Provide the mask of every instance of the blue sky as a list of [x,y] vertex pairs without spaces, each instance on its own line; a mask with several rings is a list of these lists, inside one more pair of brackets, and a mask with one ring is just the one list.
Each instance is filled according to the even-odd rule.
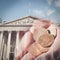
[[45,18],[53,21],[56,22],[60,23],[60,0],[0,0],[0,18],[5,21],[9,21],[13,20],[18,19],[21,17],[27,16],[31,16],[29,15],[34,16],[40,18]]

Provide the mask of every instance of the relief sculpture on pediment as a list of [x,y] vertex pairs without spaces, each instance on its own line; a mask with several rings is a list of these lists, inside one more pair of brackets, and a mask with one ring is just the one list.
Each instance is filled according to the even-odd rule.
[[27,19],[18,20],[6,23],[5,25],[32,25],[34,21],[34,20],[30,18],[25,18]]
[[29,25],[33,23],[35,21],[30,19],[26,19],[24,20],[20,20],[15,23],[17,25]]

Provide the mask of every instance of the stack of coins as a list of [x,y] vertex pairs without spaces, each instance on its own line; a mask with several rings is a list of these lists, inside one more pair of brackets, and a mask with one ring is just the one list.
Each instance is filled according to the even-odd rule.
[[52,44],[53,44],[54,40],[54,36],[53,35],[49,33],[47,29],[41,27],[37,27],[37,29],[33,35],[33,37],[35,41],[28,49],[28,51],[31,55],[32,54],[33,57],[37,57],[37,56],[42,54],[43,53],[47,52]]

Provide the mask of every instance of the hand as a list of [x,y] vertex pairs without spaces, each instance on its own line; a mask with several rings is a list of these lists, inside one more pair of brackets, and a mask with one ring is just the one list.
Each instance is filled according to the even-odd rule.
[[48,52],[44,53],[36,58],[35,60],[60,60],[60,31],[59,27],[55,26],[57,30],[57,35],[53,44],[50,48],[50,50]]
[[[34,27],[40,26],[46,28],[48,28],[50,26],[51,22],[49,21],[43,20],[41,21],[37,21],[33,24],[33,28],[32,26],[31,29],[26,33],[25,34],[22,39],[17,49],[17,53],[15,57],[16,59],[17,60],[33,60],[32,56],[27,52],[28,48],[34,41],[32,34],[35,32],[36,28]],[[49,53],[45,53],[36,58],[39,59],[42,57],[40,56],[47,55]],[[51,49],[52,49],[52,48],[51,47]]]

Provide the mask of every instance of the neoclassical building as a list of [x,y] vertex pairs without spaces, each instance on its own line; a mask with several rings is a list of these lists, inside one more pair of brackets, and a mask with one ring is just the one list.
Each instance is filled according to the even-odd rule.
[[29,29],[32,25],[35,20],[42,20],[40,19],[35,17],[29,16],[25,17],[23,17],[23,18],[12,21],[1,24],[0,25],[0,60],[14,60],[14,54],[16,53],[15,50],[21,39],[25,32],[29,30]]

